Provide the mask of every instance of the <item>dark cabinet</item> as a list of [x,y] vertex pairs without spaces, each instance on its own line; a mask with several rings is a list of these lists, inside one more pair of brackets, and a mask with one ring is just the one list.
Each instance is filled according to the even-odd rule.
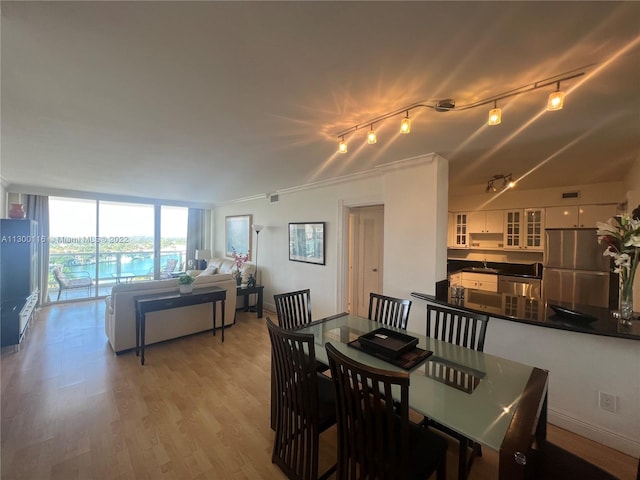
[[0,281],[1,303],[0,307],[1,319],[1,346],[14,345],[19,344],[32,317],[37,305],[38,281],[38,268],[37,245],[40,240],[37,235],[37,223],[31,220],[1,219],[0,224]]

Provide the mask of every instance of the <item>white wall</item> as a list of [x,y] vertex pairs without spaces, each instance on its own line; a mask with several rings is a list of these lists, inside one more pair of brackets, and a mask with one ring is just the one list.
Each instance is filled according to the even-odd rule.
[[[385,206],[384,282],[383,293],[408,299],[412,291],[434,293],[436,281],[446,278],[446,238],[447,218],[446,211],[448,162],[437,155],[427,155],[421,157],[380,166],[364,174],[330,182],[278,192],[279,202],[271,204],[267,196],[217,207],[214,213],[213,250],[220,256],[224,256],[224,218],[229,215],[252,214],[254,223],[266,225],[260,236],[258,263],[262,282],[265,286],[265,306],[273,310],[273,294],[305,288],[311,288],[314,319],[331,315],[346,309],[345,281],[346,263],[344,244],[346,236],[346,208],[381,203]],[[326,222],[326,265],[322,266],[288,261],[288,222]],[[424,311],[416,310],[409,323],[420,322],[424,325]],[[255,234],[253,234],[253,247],[255,256]]]

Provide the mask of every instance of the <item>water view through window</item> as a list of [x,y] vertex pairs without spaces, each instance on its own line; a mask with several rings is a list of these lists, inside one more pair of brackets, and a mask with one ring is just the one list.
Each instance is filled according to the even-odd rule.
[[[93,288],[74,291],[63,288],[60,300],[108,295],[112,286],[122,282],[126,283],[157,278],[170,278],[170,273],[180,271],[185,261],[188,208],[144,204],[74,199],[57,197],[49,197],[50,227],[50,273],[56,267],[61,268],[66,279],[89,276],[93,281]],[[60,288],[60,283],[50,274],[50,292]],[[160,219],[156,225],[155,218]]]

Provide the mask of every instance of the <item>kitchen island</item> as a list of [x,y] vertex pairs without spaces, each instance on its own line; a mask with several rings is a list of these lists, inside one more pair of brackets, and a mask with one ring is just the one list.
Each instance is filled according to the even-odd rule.
[[489,292],[470,289],[466,289],[463,298],[453,298],[450,287],[437,295],[431,295],[415,292],[410,293],[415,298],[458,309],[487,314],[492,317],[543,327],[552,328],[588,334],[617,337],[635,340],[640,340],[640,321],[637,313],[631,326],[621,325],[617,319],[613,317],[609,309],[601,307],[578,305],[557,302],[552,304],[566,309],[584,314],[584,316],[563,316],[556,313],[542,297],[527,297],[494,292]]

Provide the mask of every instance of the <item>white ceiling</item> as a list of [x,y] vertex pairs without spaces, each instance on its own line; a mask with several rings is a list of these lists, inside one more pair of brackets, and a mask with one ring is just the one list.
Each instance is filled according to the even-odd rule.
[[[640,2],[631,2],[107,2],[2,2],[2,55],[2,180],[9,184],[210,203],[216,203],[262,194],[368,170],[380,164],[435,152],[450,160],[451,191],[463,188],[482,189],[492,175],[512,172],[522,189],[620,180],[640,151]],[[365,129],[347,137],[349,154],[336,154],[337,132],[410,104],[452,98],[461,106],[595,62],[584,76],[561,84],[568,93],[563,111],[542,113],[552,86],[502,101],[503,124],[493,127],[485,126],[489,105],[470,110],[439,113],[427,108],[412,110],[412,134],[398,135],[399,117],[375,125],[379,138],[377,145],[366,145]]]

